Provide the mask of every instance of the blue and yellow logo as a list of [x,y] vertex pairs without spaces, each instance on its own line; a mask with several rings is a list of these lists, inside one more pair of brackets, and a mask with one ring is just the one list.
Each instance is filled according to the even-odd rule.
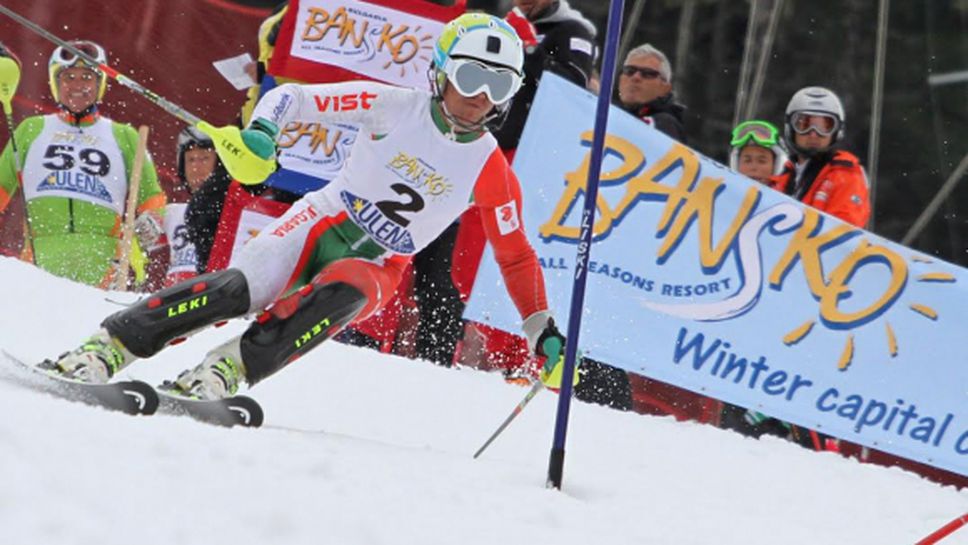
[[112,197],[100,177],[77,171],[56,171],[49,174],[37,187],[37,192],[60,191],[65,191],[91,197],[106,203],[114,202]]
[[416,250],[412,236],[406,228],[386,215],[378,204],[344,190],[340,195],[344,205],[356,224],[360,227],[373,239],[382,246],[400,254],[413,254]]

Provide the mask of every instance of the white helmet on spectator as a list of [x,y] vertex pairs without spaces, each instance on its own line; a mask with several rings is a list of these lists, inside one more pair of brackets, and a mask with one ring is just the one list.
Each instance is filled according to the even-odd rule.
[[483,92],[495,106],[498,115],[506,112],[511,99],[520,88],[522,83],[524,54],[522,42],[512,27],[502,19],[483,13],[468,13],[458,17],[446,24],[435,45],[432,68],[432,85],[436,97],[442,97],[445,85],[449,82],[461,95],[469,97]]
[[[844,109],[840,100],[835,93],[826,88],[815,86],[801,88],[793,95],[786,108],[784,128],[784,138],[791,149],[806,155],[810,155],[817,152],[802,149],[795,144],[795,134],[804,134],[812,130],[823,136],[832,136],[831,147],[844,137],[845,114]],[[820,123],[811,123],[811,118],[821,118]]]

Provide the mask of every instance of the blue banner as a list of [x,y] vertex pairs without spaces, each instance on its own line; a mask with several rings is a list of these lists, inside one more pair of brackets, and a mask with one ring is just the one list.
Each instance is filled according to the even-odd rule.
[[[968,357],[962,336],[968,323],[968,271],[855,228],[748,179],[693,150],[675,142],[645,123],[613,107],[610,113],[579,347],[591,358],[864,445],[968,475]],[[524,191],[523,220],[542,265],[553,310],[561,323],[567,322],[594,117],[595,96],[554,76],[545,74],[513,165]],[[521,321],[508,297],[493,259],[484,257],[465,317],[518,333]]]

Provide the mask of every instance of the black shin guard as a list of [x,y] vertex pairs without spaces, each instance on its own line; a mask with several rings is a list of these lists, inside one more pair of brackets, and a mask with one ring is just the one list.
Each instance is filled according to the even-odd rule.
[[241,354],[246,370],[246,379],[250,386],[276,372],[290,362],[303,355],[317,345],[336,334],[356,317],[366,304],[366,296],[354,287],[341,281],[322,285],[311,284],[275,304],[269,311],[262,314],[243,335],[241,341]]
[[205,274],[157,292],[133,305],[106,318],[102,324],[112,336],[116,338],[133,354],[141,358],[150,357],[159,351],[169,342],[207,325],[240,316],[248,312],[249,298],[247,282],[243,273],[235,268],[222,271]]

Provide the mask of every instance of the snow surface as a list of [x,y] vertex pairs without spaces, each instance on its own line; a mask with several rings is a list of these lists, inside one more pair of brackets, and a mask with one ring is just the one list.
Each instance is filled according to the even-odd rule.
[[[817,454],[777,439],[754,440],[707,426],[620,412],[578,402],[572,406],[562,491],[544,488],[557,398],[542,392],[477,461],[471,456],[527,392],[497,376],[469,369],[453,370],[329,342],[250,392],[266,408],[266,426],[257,430],[223,429],[171,416],[131,417],[61,400],[0,380],[0,465],[0,543],[7,544],[445,544],[677,544],[912,544],[968,510],[968,492],[940,486],[901,470],[866,465],[831,454]],[[7,288],[0,317],[0,346],[23,358],[37,361],[72,348],[118,305],[105,297],[131,302],[132,294],[109,294],[53,277],[13,259],[0,258],[0,277]],[[157,383],[198,362],[209,347],[243,330],[242,321],[199,335],[121,373]],[[968,544],[968,528],[942,540],[942,545]]]

